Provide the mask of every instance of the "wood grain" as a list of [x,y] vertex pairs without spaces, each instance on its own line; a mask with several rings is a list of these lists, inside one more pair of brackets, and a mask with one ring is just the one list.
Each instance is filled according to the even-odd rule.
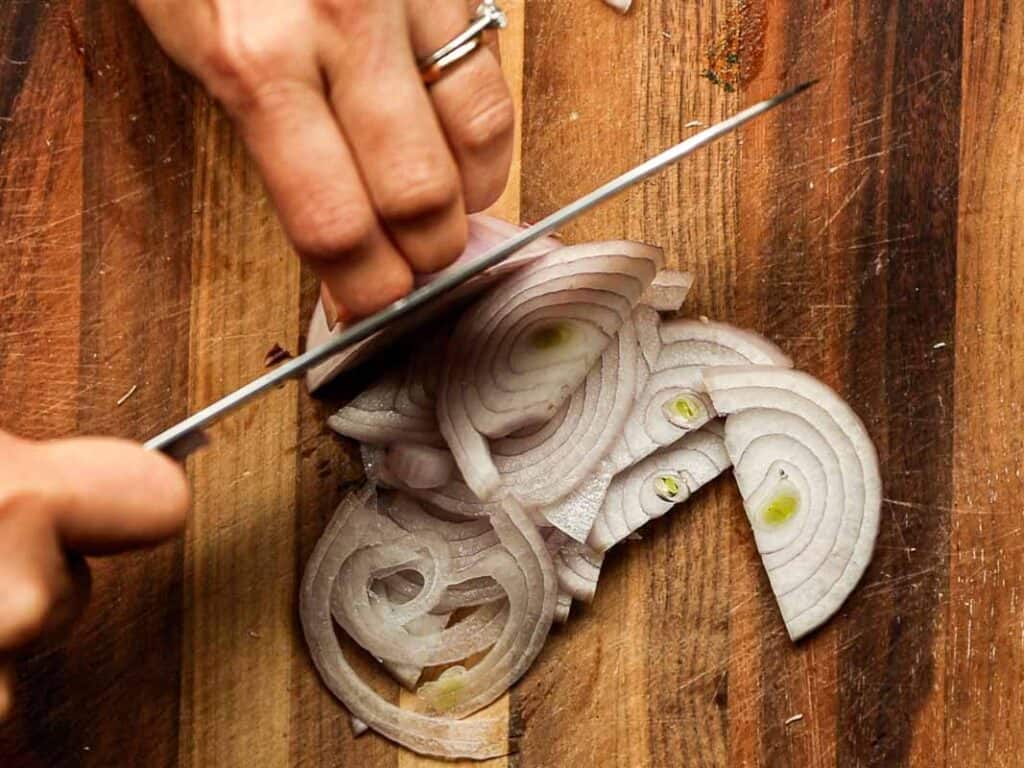
[[[507,701],[510,755],[494,766],[1012,766],[1021,762],[1024,664],[1019,463],[1024,397],[1019,343],[1024,266],[1023,12],[1013,0],[867,0],[844,4],[815,0],[638,0],[623,18],[596,0],[506,1],[514,25],[502,35],[503,62],[524,116],[513,182],[496,210],[509,218],[535,219],[681,137],[797,80],[822,78],[811,94],[568,228],[566,238],[630,237],[655,243],[698,278],[687,310],[764,331],[852,402],[879,446],[887,491],[878,550],[861,586],[829,626],[795,647],[787,640],[735,491],[726,478],[609,557],[594,606],[578,607]],[[165,60],[126,4],[86,0],[49,3],[12,1],[0,18],[0,427],[40,438],[85,431],[141,438],[263,371],[264,353],[275,343],[295,352],[318,287],[294,260],[235,133],[199,89]],[[185,541],[142,555],[96,563],[95,602],[72,638],[21,665],[18,715],[0,728],[0,764],[15,766],[428,766],[374,735],[353,739],[345,712],[321,685],[306,655],[295,611],[297,581],[327,518],[359,472],[356,453],[322,426],[333,401],[317,402],[291,386],[214,429],[216,448],[189,463],[197,503]],[[739,40],[738,91],[728,92],[704,77],[708,49],[723,39]]]
[[[193,514],[186,538],[184,619],[186,640],[182,698],[181,765],[282,765],[288,763],[290,703],[287,697],[260,694],[289,689],[293,654],[299,651],[292,620],[297,579],[294,555],[296,468],[293,449],[297,439],[295,388],[277,389],[254,407],[229,418],[209,432],[216,449],[196,455],[188,462],[194,495]],[[190,409],[196,410],[263,373],[265,353],[274,344],[293,351],[298,345],[299,267],[278,226],[257,175],[231,125],[218,110],[204,103],[196,112],[195,238],[192,251],[193,283],[190,358]]]
[[1024,733],[1010,725],[1024,716],[1024,615],[1021,608],[1024,586],[1020,500],[1024,494],[1020,468],[1024,366],[1019,334],[1024,330],[1024,182],[1021,90],[1024,86],[1024,10],[1019,3],[972,0],[966,4],[960,163],[955,397],[947,406],[955,428],[955,466],[950,538],[945,692],[947,705],[941,716],[947,733],[945,755],[949,765],[1013,765],[1024,752]]

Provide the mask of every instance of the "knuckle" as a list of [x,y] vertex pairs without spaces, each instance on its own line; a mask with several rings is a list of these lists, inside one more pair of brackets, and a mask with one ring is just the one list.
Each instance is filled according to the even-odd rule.
[[333,24],[338,30],[346,33],[367,32],[368,21],[374,17],[375,5],[380,0],[311,0],[313,9]]
[[473,102],[468,106],[466,117],[458,122],[459,128],[458,141],[470,151],[479,151],[488,149],[499,143],[512,140],[515,119],[513,102],[503,81],[499,81],[498,85],[475,93]]
[[448,266],[455,261],[465,249],[468,238],[468,227],[465,217],[460,214],[459,218],[436,228],[428,236],[411,238],[411,243],[401,242],[405,256],[416,271],[423,273],[435,272]]
[[450,207],[458,200],[460,193],[459,180],[454,170],[437,161],[421,161],[399,164],[400,170],[388,176],[396,182],[380,193],[377,205],[381,216],[386,220],[404,220],[442,211]]
[[346,298],[346,305],[356,316],[364,316],[372,314],[386,307],[390,304],[405,296],[413,289],[413,275],[407,270],[395,270],[388,273],[377,276],[372,285],[368,285],[362,290]]
[[0,644],[10,648],[16,648],[29,642],[44,631],[53,602],[52,596],[40,580],[27,577],[8,578],[0,591]]
[[206,84],[212,95],[231,111],[239,112],[251,109],[275,98],[282,90],[281,72],[288,71],[291,44],[285,35],[256,35],[246,28],[229,32],[221,30],[208,45],[204,53],[202,70]]
[[302,255],[317,259],[333,259],[363,247],[372,241],[377,224],[372,212],[367,206],[339,203],[325,203],[314,199],[304,205],[294,217],[290,234],[294,245]]

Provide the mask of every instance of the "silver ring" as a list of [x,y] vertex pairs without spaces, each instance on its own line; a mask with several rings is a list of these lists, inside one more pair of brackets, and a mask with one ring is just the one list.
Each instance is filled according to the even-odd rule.
[[419,61],[419,67],[424,83],[429,85],[439,80],[444,71],[469,55],[479,47],[483,33],[489,29],[504,29],[507,25],[507,17],[494,0],[483,0],[477,8],[474,16],[466,29],[432,54]]

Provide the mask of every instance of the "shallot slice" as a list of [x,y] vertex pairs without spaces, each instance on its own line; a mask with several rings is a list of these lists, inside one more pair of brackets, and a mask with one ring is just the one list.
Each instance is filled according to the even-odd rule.
[[578,486],[603,458],[617,434],[621,432],[633,401],[637,376],[637,344],[632,322],[628,320],[620,329],[616,341],[607,348],[582,385],[561,408],[556,417],[540,428],[494,441],[490,444],[494,464],[500,474],[502,485],[524,505],[533,507],[551,504]]
[[589,604],[594,598],[603,561],[604,554],[593,550],[586,545],[567,538],[554,557],[559,589],[572,598]]
[[506,280],[463,314],[449,343],[449,353],[439,386],[438,423],[468,486],[483,500],[490,500],[500,486],[500,475],[491,456],[487,438],[499,438],[550,419],[581,383],[626,320],[661,265],[661,251],[640,244],[622,241],[565,247],[535,261]]
[[340,434],[369,444],[412,443],[443,448],[444,442],[437,428],[435,409],[436,387],[439,374],[438,367],[445,338],[444,334],[435,334],[424,339],[421,347],[411,358],[405,371],[393,371],[366,389],[328,419],[328,425]]
[[394,443],[387,448],[387,462],[388,468],[394,477],[401,481],[403,486],[414,489],[427,489],[440,487],[455,479],[458,470],[449,451],[428,446],[409,443]]
[[[549,632],[557,598],[556,576],[543,540],[521,510],[509,502],[489,507],[488,516],[502,547],[490,550],[460,575],[469,578],[492,577],[506,593],[508,616],[496,641],[476,665],[450,667],[439,681],[421,685],[418,691],[426,706],[444,716],[404,710],[387,701],[361,679],[345,660],[333,627],[332,606],[370,618],[375,611],[386,617],[393,607],[375,607],[370,584],[362,580],[408,565],[408,553],[425,538],[422,532],[413,537],[379,514],[373,502],[373,489],[366,488],[345,498],[317,545],[307,567],[300,594],[300,617],[313,660],[325,683],[359,721],[412,750],[440,757],[486,759],[508,751],[503,720],[455,720],[482,708],[502,694],[531,664]],[[338,588],[350,595],[341,606],[333,596]],[[385,646],[396,641],[374,636],[371,644]],[[410,635],[410,649],[416,659],[415,636]],[[436,563],[442,575],[449,569],[443,561]],[[360,584],[367,592],[359,598]]]
[[[342,373],[369,359],[408,333],[421,327],[450,309],[480,293],[506,274],[561,246],[557,239],[549,236],[541,238],[520,250],[504,262],[471,279],[454,290],[372,336],[309,370],[306,379],[308,391],[315,392]],[[483,214],[475,214],[469,217],[469,232],[467,245],[457,264],[462,265],[477,258],[520,231],[520,227]],[[344,331],[342,323],[332,327],[328,320],[322,301],[318,301],[311,318],[307,333],[307,349],[316,348]],[[429,283],[443,272],[417,276],[417,286]]]
[[692,274],[673,270],[662,270],[654,279],[641,298],[641,303],[661,312],[674,312],[680,310],[692,286],[694,278]]
[[725,446],[721,426],[716,422],[711,422],[702,429],[688,434],[675,443],[654,452],[648,457],[616,476],[610,485],[586,543],[595,551],[602,552],[619,543],[652,519],[662,516],[678,504],[684,502],[701,487],[729,468],[730,462]]
[[[779,348],[760,335],[720,322],[685,320],[670,320],[660,323],[656,358],[651,373],[636,400],[622,432],[599,467],[585,483],[560,502],[543,511],[545,518],[578,541],[586,541],[603,501],[608,485],[614,476],[661,448],[702,427],[716,415],[708,397],[703,392],[702,369],[712,366],[744,364],[788,366],[792,363]],[[645,355],[645,359],[655,355],[652,351]]]
[[570,616],[571,606],[573,598],[570,594],[561,591],[558,595],[554,617],[555,623],[563,624],[567,622]]
[[632,0],[604,0],[605,3],[623,15],[628,12],[632,4]]
[[870,560],[878,529],[882,485],[875,448],[860,419],[834,391],[805,373],[778,368],[734,367],[705,370],[703,382],[717,412],[728,415],[725,426],[725,442],[755,539],[788,632],[794,641],[816,628],[836,612],[858,582]]

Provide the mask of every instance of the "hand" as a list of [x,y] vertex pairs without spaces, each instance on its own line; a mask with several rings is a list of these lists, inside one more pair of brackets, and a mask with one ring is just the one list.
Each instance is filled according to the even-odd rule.
[[84,438],[41,443],[22,440],[0,431],[0,657],[0,721],[10,710],[13,698],[14,656],[42,637],[66,625],[79,614],[88,594],[88,569],[83,556],[109,554],[157,543],[181,530],[190,498],[182,471],[167,458],[127,442],[112,439]]
[[498,62],[489,49],[480,49],[451,69],[428,90],[421,82],[416,62],[465,29],[469,16],[467,0],[134,0],[163,48],[180,64],[198,77],[231,115],[262,174],[285,229],[299,254],[318,272],[327,293],[343,315],[365,316],[409,292],[415,272],[433,272],[449,264],[462,252],[467,236],[466,214],[489,206],[504,188],[512,152],[513,108]]

